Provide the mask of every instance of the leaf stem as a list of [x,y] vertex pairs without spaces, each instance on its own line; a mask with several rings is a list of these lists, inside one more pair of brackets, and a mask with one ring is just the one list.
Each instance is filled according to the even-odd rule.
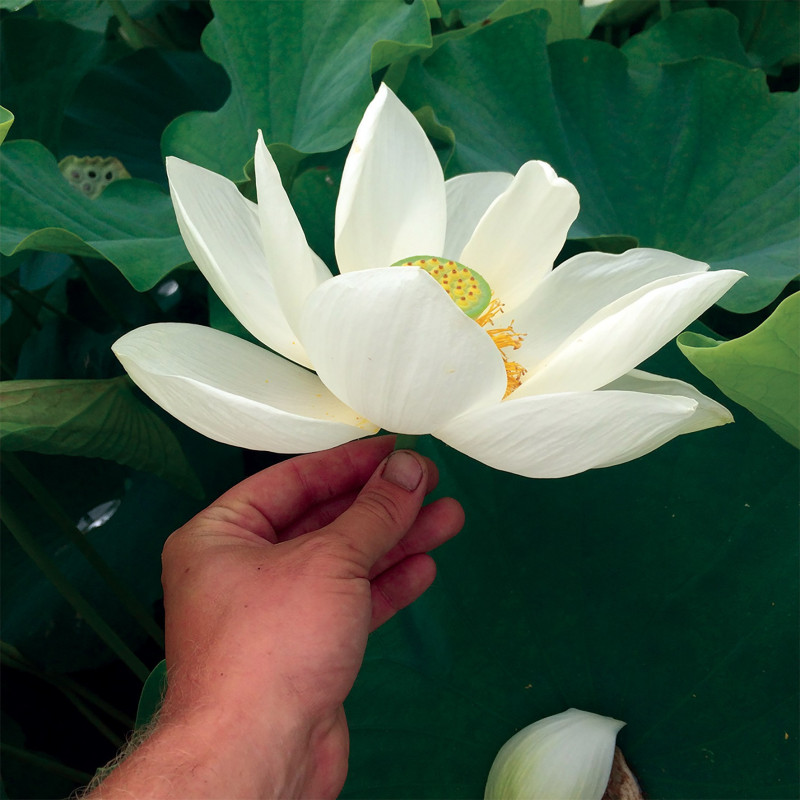
[[37,754],[32,753],[24,749],[0,742],[0,749],[5,754],[44,771],[60,775],[79,784],[87,784],[93,776],[80,770],[69,767],[56,760]]
[[4,498],[0,498],[0,518],[21,547],[68,602],[104,642],[129,668],[141,681],[145,681],[150,671],[146,666],[107,623],[103,620],[91,604],[84,598],[43,547],[41,547],[22,520]]
[[28,660],[14,647],[6,642],[0,640],[0,661],[4,666],[25,672],[47,683],[67,695],[72,694],[85,700],[110,717],[118,722],[128,730],[132,730],[134,726],[134,720],[98,695],[67,676],[56,674],[52,674],[39,668]]
[[29,298],[40,306],[70,322],[82,325],[82,323],[74,317],[58,308],[29,290],[10,278],[5,278],[4,293],[21,308],[19,302],[13,295],[9,294],[9,289],[15,292],[18,292]]
[[749,52],[753,47],[755,41],[759,35],[767,12],[767,7],[765,3],[762,3],[760,7],[760,12],[757,20],[745,45],[745,50]]
[[7,285],[8,280],[7,278],[1,288],[3,295],[4,293],[19,311],[37,330],[41,330],[43,327],[42,323],[38,320],[36,315],[34,314],[20,302],[18,298],[13,295],[10,290],[14,288]]
[[118,735],[107,725],[79,698],[72,692],[63,688],[62,691],[65,696],[98,732],[110,742],[114,747],[118,749],[122,747],[124,743],[124,739]]
[[123,37],[134,50],[142,49],[145,45],[136,23],[132,18],[121,0],[106,0],[119,23],[121,33]]
[[111,568],[83,534],[77,529],[59,503],[13,453],[5,452],[3,457],[6,465],[14,477],[44,510],[81,553],[119,600],[128,612],[160,647],[164,649],[164,633],[147,609]]

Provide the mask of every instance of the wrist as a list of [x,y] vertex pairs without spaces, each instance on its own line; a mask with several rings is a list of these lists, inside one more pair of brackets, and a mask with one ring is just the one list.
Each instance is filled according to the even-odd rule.
[[319,733],[294,719],[287,720],[265,708],[259,714],[245,713],[221,704],[204,703],[200,706],[176,705],[168,698],[150,734],[109,776],[91,797],[100,800],[113,800],[117,798],[146,797],[150,800],[172,800],[177,797],[191,797],[195,800],[217,800],[221,798],[285,798],[307,796],[306,787],[317,783],[319,777],[314,774],[318,755]]

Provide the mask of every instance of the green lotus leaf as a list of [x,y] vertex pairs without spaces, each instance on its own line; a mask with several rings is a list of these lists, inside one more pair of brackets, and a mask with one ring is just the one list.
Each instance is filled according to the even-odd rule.
[[466,26],[477,26],[490,24],[502,19],[536,9],[543,9],[547,11],[551,19],[548,29],[548,42],[568,38],[584,38],[584,33],[581,17],[581,6],[577,0],[441,0],[440,5],[443,16],[451,26],[456,19]]
[[[491,470],[431,439],[420,446],[440,467],[440,494],[456,497],[465,508],[467,524],[458,536],[436,552],[437,580],[423,597],[370,637],[364,665],[345,707],[351,732],[350,770],[342,798],[478,798],[497,750],[518,730],[542,717],[574,707],[626,721],[617,741],[648,797],[675,800],[796,798],[798,794],[798,690],[797,451],[765,430],[755,418],[740,413],[735,424],[685,436],[634,462],[553,481],[532,481]],[[715,389],[670,345],[645,365],[648,370],[690,381],[712,394]]]
[[714,8],[697,8],[672,14],[657,24],[628,40],[621,49],[628,59],[639,67],[651,67],[657,70],[659,65],[697,57],[719,58],[749,68],[751,64],[739,37],[739,26],[737,18],[727,11]]
[[135,179],[114,182],[96,199],[89,199],[73,189],[61,174],[53,156],[38,142],[20,140],[4,143],[0,151],[0,202],[4,210],[0,222],[0,250],[7,256],[22,250],[45,250],[106,259],[112,262],[138,291],[150,289],[171,270],[190,261],[177,227],[171,202],[167,192],[155,184]]
[[159,710],[167,687],[167,671],[166,660],[162,659],[150,673],[142,689],[136,715],[136,729],[140,730],[151,722]]
[[17,11],[34,2],[34,0],[0,0],[0,9],[11,12]]
[[61,133],[61,153],[114,155],[123,162],[132,176],[166,184],[166,177],[160,147],[160,137],[165,127],[180,114],[194,110],[211,110],[219,107],[227,96],[230,88],[227,77],[220,66],[212,62],[201,52],[170,51],[144,48],[111,63],[98,65],[81,80],[66,110]]
[[733,13],[739,20],[740,36],[753,66],[763,69],[771,74],[778,74],[783,64],[796,64],[800,57],[800,14],[795,0],[771,0],[767,2],[741,2],[741,0],[722,0],[716,5]]
[[[448,173],[498,169],[513,171],[531,157],[548,161],[580,190],[582,208],[571,237],[620,234],[635,236],[642,246],[664,248],[711,264],[713,268],[739,268],[749,273],[719,303],[736,312],[752,312],[770,303],[797,273],[797,211],[794,192],[800,171],[796,155],[799,115],[795,97],[787,93],[770,94],[762,74],[727,61],[699,58],[653,68],[652,63],[629,62],[617,49],[598,41],[567,40],[546,46],[546,19],[542,12],[530,12],[491,24],[466,37],[446,42],[426,61],[415,60],[409,67],[400,95],[410,107],[432,106],[439,124],[453,130],[456,142]],[[703,29],[714,38],[708,21]]]
[[64,455],[102,458],[159,476],[194,494],[202,493],[197,477],[187,461],[177,440],[167,425],[135,395],[130,380],[125,376],[104,380],[20,380],[0,382],[0,397],[3,413],[0,423],[0,444],[8,451],[22,450],[54,455]]
[[58,148],[63,112],[80,80],[90,69],[118,51],[116,44],[107,42],[102,34],[78,29],[60,21],[13,16],[3,20],[0,53],[0,69],[3,75],[0,96],[5,107],[14,109],[16,118],[13,134],[15,139],[36,139],[55,152]]
[[[109,20],[115,15],[110,4],[93,0],[60,0],[56,3],[47,1],[38,3],[38,10],[41,18],[61,20],[75,27],[100,33],[105,34]],[[125,11],[133,18],[138,19],[155,14],[168,5],[168,0],[124,0]]]
[[329,0],[324,5],[314,0],[298,0],[288,3],[212,2],[215,16],[203,33],[203,47],[209,57],[223,65],[231,80],[231,95],[219,111],[191,113],[176,119],[164,133],[161,149],[237,180],[241,178],[243,165],[252,157],[257,129],[262,129],[266,143],[280,143],[294,149],[298,161],[304,154],[335,150],[351,139],[363,112],[373,95],[371,71],[403,53],[431,47],[430,24],[424,3],[386,2],[382,0]]
[[753,331],[737,339],[725,342],[695,333],[687,332],[678,337],[678,346],[695,367],[718,386],[728,397],[745,407],[787,441],[800,448],[800,293],[795,293],[783,301],[768,319]]

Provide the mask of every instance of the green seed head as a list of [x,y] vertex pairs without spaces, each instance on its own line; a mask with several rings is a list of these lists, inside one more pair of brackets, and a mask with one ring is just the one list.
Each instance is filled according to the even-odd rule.
[[478,272],[452,260],[429,256],[414,256],[400,261],[392,266],[414,266],[422,268],[437,281],[461,310],[471,318],[476,319],[489,305],[491,298],[491,290],[487,282]]

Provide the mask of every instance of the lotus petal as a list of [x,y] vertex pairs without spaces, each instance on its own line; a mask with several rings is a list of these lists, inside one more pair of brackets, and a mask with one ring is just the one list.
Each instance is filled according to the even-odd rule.
[[190,427],[217,441],[250,449],[261,449],[279,453],[309,452],[328,448],[378,432],[377,427],[353,412],[334,397],[314,374],[253,344],[211,328],[181,323],[157,323],[136,329],[119,339],[113,346],[114,352],[136,384],[164,409]]

